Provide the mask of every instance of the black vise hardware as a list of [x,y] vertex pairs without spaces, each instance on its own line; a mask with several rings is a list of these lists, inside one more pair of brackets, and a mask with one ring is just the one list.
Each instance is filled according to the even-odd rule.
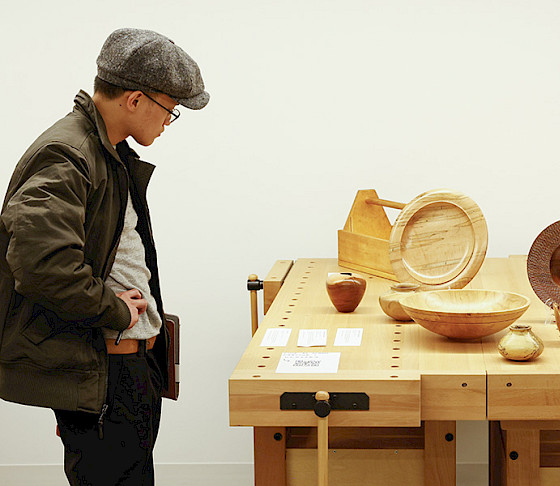
[[[365,393],[332,392],[334,393],[329,393],[330,397],[328,401],[331,410],[343,410],[347,411],[356,410],[369,410],[369,396]],[[319,403],[315,398],[315,393],[285,392],[280,396],[280,410],[315,410],[316,404]]]
[[247,280],[247,290],[250,291],[258,291],[263,289],[263,282],[264,281],[256,279],[258,280]]
[[326,417],[330,414],[331,410],[332,409],[329,401],[327,400],[317,400],[314,407],[314,411],[317,416],[321,418],[325,418]]

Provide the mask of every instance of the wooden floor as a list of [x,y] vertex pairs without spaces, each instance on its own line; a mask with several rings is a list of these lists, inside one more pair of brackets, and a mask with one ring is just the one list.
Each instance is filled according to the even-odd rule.
[[[229,486],[253,486],[253,468],[252,464],[190,464],[186,465],[156,465],[156,484],[164,486],[218,486],[227,484]],[[43,486],[63,486],[67,485],[61,465],[53,465],[47,466],[0,466],[0,485],[5,486],[26,486],[39,484]],[[457,486],[488,486],[487,473],[488,469],[486,464],[457,464]]]

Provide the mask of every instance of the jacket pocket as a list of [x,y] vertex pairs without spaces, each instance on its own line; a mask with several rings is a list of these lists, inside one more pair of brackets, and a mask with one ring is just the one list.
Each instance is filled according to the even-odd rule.
[[33,317],[25,327],[22,334],[34,344],[38,345],[62,330],[65,326],[58,319],[47,316],[43,311]]

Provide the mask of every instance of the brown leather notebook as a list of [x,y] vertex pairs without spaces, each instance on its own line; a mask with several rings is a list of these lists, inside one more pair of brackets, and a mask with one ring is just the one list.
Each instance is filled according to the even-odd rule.
[[169,333],[170,339],[168,362],[169,387],[163,391],[163,397],[175,400],[178,400],[179,390],[179,348],[180,326],[178,316],[170,314],[165,314],[165,324]]

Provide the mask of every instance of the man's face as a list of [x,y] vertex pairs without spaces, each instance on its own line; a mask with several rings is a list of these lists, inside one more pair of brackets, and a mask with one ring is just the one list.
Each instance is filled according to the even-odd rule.
[[139,97],[136,115],[131,135],[140,145],[147,146],[151,145],[157,137],[162,134],[166,126],[170,124],[172,115],[168,112],[173,110],[178,105],[175,101],[166,95],[159,93],[152,93],[148,96],[144,94]]

